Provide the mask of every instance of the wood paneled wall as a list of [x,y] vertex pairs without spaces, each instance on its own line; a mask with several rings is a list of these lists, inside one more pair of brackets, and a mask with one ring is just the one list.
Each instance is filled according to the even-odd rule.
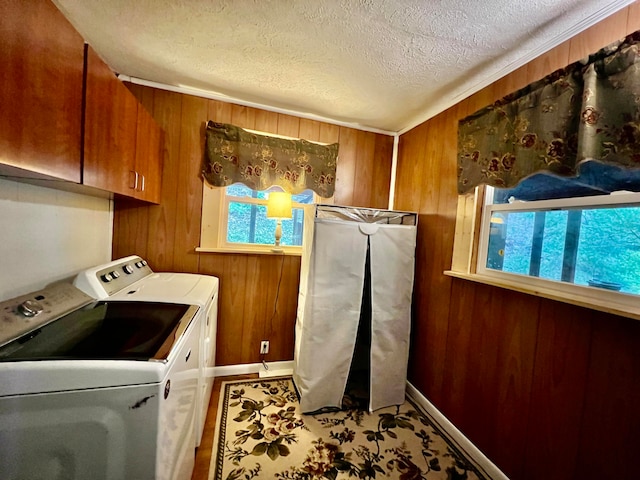
[[640,5],[635,3],[400,137],[395,208],[420,211],[410,375],[410,380],[456,425],[512,479],[604,479],[637,478],[636,458],[640,427],[640,322],[541,298],[444,276],[451,263],[457,197],[456,178],[457,121],[482,107],[640,28]]
[[267,361],[292,360],[300,264],[300,256],[196,253],[194,249],[199,245],[202,195],[202,169],[205,124],[208,119],[255,130],[324,142],[336,142],[340,144],[335,197],[336,204],[383,208],[388,207],[393,141],[392,137],[213,100],[134,85],[129,87],[164,130],[165,146],[161,205],[148,206],[119,199],[115,201],[113,258],[137,254],[147,259],[154,270],[198,273],[218,276],[221,282],[216,359],[217,366],[260,362],[259,347],[261,340],[270,340],[270,352],[266,357]]

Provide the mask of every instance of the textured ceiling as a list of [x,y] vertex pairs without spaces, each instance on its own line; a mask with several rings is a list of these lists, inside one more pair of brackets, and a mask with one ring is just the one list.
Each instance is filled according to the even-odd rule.
[[632,0],[319,0],[135,0],[54,0],[84,37],[117,73],[174,86],[195,88],[247,102],[356,125],[395,132],[413,126],[494,80],[571,35],[632,2]]

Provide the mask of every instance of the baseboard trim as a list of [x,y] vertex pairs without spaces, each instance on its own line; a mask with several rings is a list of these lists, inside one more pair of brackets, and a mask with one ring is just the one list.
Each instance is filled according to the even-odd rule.
[[487,476],[494,480],[509,480],[509,478],[490,460],[452,423],[415,387],[411,383],[407,381],[407,395],[430,415],[444,434],[448,435],[452,441],[458,444],[472,460],[474,460],[477,466],[482,469]]
[[245,364],[222,366],[216,366],[214,370],[215,374],[215,377],[219,377],[257,373],[262,377],[269,376],[291,375],[293,370],[293,361],[281,361],[277,362],[267,362],[269,369],[265,369],[262,363]]

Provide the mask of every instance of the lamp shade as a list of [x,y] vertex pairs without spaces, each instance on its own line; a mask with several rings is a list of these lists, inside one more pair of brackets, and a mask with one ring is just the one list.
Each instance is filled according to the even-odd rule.
[[270,192],[267,203],[267,218],[292,218],[292,198],[290,193],[284,192]]

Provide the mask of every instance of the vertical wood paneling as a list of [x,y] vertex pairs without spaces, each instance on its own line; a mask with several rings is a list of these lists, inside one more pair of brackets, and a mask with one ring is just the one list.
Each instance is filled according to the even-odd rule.
[[246,317],[244,311],[246,303],[246,297],[247,269],[249,256],[232,254],[226,254],[221,256],[223,268],[219,275],[221,288],[220,293],[216,358],[216,364],[241,364],[243,358],[242,345],[245,340],[243,336],[243,329]]
[[497,100],[528,85],[528,65],[524,65],[515,71],[495,82],[494,87],[494,98]]
[[495,411],[494,417],[498,422],[493,431],[494,457],[510,478],[522,478],[524,472],[522,468],[527,438],[527,420],[529,412],[536,343],[531,340],[536,338],[537,334],[540,300],[534,296],[519,294],[501,298],[495,297],[503,310],[498,317],[501,321],[497,344],[498,355],[497,388],[497,402],[493,407]]
[[120,202],[121,207],[114,212],[114,223],[112,253],[112,258],[121,258],[129,255],[136,254],[147,257],[146,241],[148,233],[148,209],[135,202],[122,199]]
[[279,338],[280,328],[280,324],[284,324],[286,329],[287,322],[283,315],[277,315],[283,311],[283,305],[286,303],[281,295],[284,290],[282,283],[284,279],[288,276],[288,272],[285,273],[285,267],[289,267],[287,260],[287,256],[283,255],[277,256],[265,256],[260,258],[260,280],[261,284],[257,287],[263,290],[265,298],[263,310],[260,314],[261,322],[263,326],[261,335],[262,337],[254,347],[255,348],[259,345],[259,341],[263,339],[269,339],[271,344],[270,352],[271,356],[267,355],[266,359],[272,358],[277,355],[277,351],[283,347],[282,339]]
[[383,187],[391,184],[391,172],[393,152],[393,146],[394,138],[390,136],[375,135],[375,155],[373,169],[373,189],[371,197],[370,206],[376,208],[386,209],[389,205],[389,191]]
[[628,11],[627,25],[626,32],[627,35],[632,33],[640,29],[640,2],[636,2],[629,6]]
[[232,123],[232,104],[222,102],[214,100],[209,101],[208,119],[216,122],[223,123]]
[[569,63],[577,61],[583,58],[605,46],[625,36],[626,32],[628,16],[628,8],[625,8],[607,18],[585,31],[577,35],[570,40]]
[[151,208],[149,212],[149,220],[150,231],[147,241],[147,250],[152,268],[159,270],[173,270],[173,253],[175,236],[176,216],[175,206],[178,196],[178,176],[180,165],[180,123],[182,116],[182,103],[180,94],[155,90],[154,95],[155,99],[153,116],[159,123],[164,132],[165,145],[163,167],[161,202],[159,206]]
[[312,141],[319,141],[320,133],[320,122],[308,119],[300,119],[299,128],[299,138],[300,138]]
[[[329,143],[335,143],[339,142],[340,128],[336,125],[323,123],[320,125],[319,140],[320,142]],[[338,163],[340,163],[340,159],[342,156],[342,150],[340,147],[339,152],[339,159]]]
[[249,107],[238,105],[233,104],[231,107],[231,123],[242,128],[251,129],[255,129],[255,109]]
[[[526,75],[526,82],[527,84],[541,79],[553,72],[568,65],[570,63],[569,59],[570,55],[570,41],[567,41],[562,44],[547,52],[529,63],[524,68]],[[511,77],[510,74],[507,78]],[[505,95],[509,93],[508,91]]]
[[[349,143],[344,150],[340,139],[341,127],[282,114],[133,85],[132,90],[151,111],[165,133],[165,143],[162,200],[159,206],[141,205],[117,199],[114,220],[114,258],[135,253],[146,256],[154,270],[196,272],[217,276],[220,280],[219,314],[216,361],[219,366],[260,362],[259,340],[270,340],[270,353],[264,358],[268,361],[291,360],[293,356],[294,330],[300,270],[300,256],[229,254],[215,253],[197,254],[194,249],[199,243],[202,194],[201,172],[204,147],[205,120],[236,124],[245,128],[328,143],[341,142],[338,167],[346,170],[352,179],[343,196],[337,186],[337,196],[349,204],[353,198],[353,186],[360,168],[365,174],[356,180],[363,193],[361,201],[364,206],[388,206],[392,137],[346,129]],[[358,148],[359,133],[364,133],[363,151]]]
[[432,123],[427,122],[413,129],[406,134],[400,137],[398,149],[398,158],[405,159],[412,159],[403,162],[399,162],[397,166],[395,190],[403,194],[396,197],[394,207],[400,210],[419,211],[420,207],[421,190],[425,181],[422,174],[425,165],[424,154],[429,136],[429,129]]
[[[430,136],[426,144],[424,166],[421,173],[422,177],[426,177],[432,179],[443,179],[440,172],[442,165],[443,143],[436,141],[432,141]],[[426,214],[434,214],[438,212],[438,203],[440,190],[441,186],[440,182],[430,182],[429,188],[422,188],[418,189],[420,196],[420,202],[419,211]],[[438,131],[445,128],[445,123],[444,118],[447,113],[442,113],[432,119],[430,131]],[[432,224],[429,227],[432,233],[431,229],[437,226]]]
[[255,117],[255,129],[259,131],[266,132],[276,132],[278,124],[278,114],[274,112],[270,112],[262,110],[257,110]]
[[451,257],[457,198],[456,185],[457,120],[640,28],[640,3],[636,3],[449,109],[401,136],[396,183],[396,208],[420,211],[411,353],[409,369],[411,381],[512,479],[635,478],[635,432],[640,431],[640,414],[635,406],[640,400],[640,362],[637,354],[640,326],[639,322],[484,285],[443,276]]
[[[527,432],[528,439],[523,472],[521,478],[533,480],[542,478],[562,480],[572,478],[575,468],[580,436],[580,427],[583,416],[585,391],[588,369],[592,311],[542,299],[539,323],[536,359]],[[557,455],[557,451],[562,451],[563,455]]]
[[469,97],[465,105],[467,110],[462,116],[466,116],[471,114],[493,103],[497,99],[495,95],[495,84],[492,84],[479,91]]
[[357,131],[343,126],[339,127],[339,158],[336,175],[336,191],[334,195],[334,203],[341,205],[351,205],[353,202],[357,148]]
[[242,358],[256,358],[259,351],[260,341],[264,339],[266,324],[271,316],[271,310],[268,305],[273,305],[274,291],[274,284],[268,281],[269,265],[280,258],[273,256],[262,256],[254,255],[246,257],[246,270],[247,274],[243,286],[244,290],[242,293],[245,300],[243,321],[241,325],[241,335],[237,338],[236,347]]
[[376,185],[374,181],[374,166],[370,159],[375,158],[375,134],[368,132],[357,131],[356,154],[353,196],[350,205],[367,207],[372,204],[373,191]]
[[282,135],[297,138],[299,137],[300,119],[295,117],[283,114],[278,114],[278,125],[276,133]]
[[484,293],[476,285],[469,282],[453,279],[451,295],[458,300],[451,306],[449,314],[443,389],[449,399],[445,404],[447,409],[442,411],[455,425],[463,425],[468,401],[467,388],[467,379],[471,377],[471,372],[473,368],[475,344],[472,343],[471,332],[475,330],[471,324],[472,320],[467,313],[475,303],[475,296]]
[[298,290],[300,274],[300,257],[285,256],[284,270],[280,282],[280,292],[278,296],[277,309],[278,314],[273,317],[268,326],[270,328],[265,331],[266,337],[271,340],[271,349],[267,359],[281,359],[292,358],[292,345],[294,345],[294,333],[297,311]]
[[204,133],[208,114],[208,100],[194,96],[184,95],[182,99],[182,115],[181,122],[178,177],[179,193],[176,199],[176,228],[174,234],[173,263],[173,269],[179,271],[197,273],[199,257],[194,250],[199,245],[202,196],[202,179],[201,175],[205,137]]
[[640,432],[640,415],[637,410],[640,403],[640,356],[637,349],[640,344],[640,322],[599,313],[594,319],[585,403],[575,478],[634,478],[638,477],[637,466],[637,458],[638,432]]

